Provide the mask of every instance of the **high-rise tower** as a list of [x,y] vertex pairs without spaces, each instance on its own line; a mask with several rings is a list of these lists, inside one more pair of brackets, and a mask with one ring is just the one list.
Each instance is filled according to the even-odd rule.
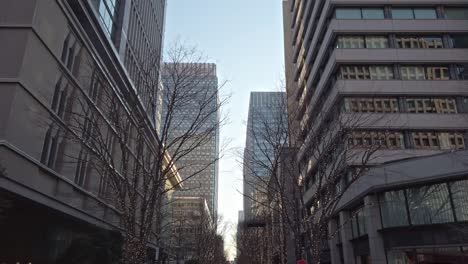
[[[268,134],[286,130],[281,128],[287,128],[286,119],[286,94],[283,92],[251,92],[250,97],[247,126],[246,143],[244,151],[243,172],[244,184],[243,182],[244,194],[244,217],[246,221],[259,214],[261,210],[259,203],[267,198],[264,191],[258,191],[267,188],[258,185],[267,183],[273,168],[273,164],[272,160],[276,154],[274,148],[276,143],[280,144],[281,142],[272,142],[273,138],[268,138]],[[284,139],[286,141],[287,135],[283,137],[279,136],[280,140]]]

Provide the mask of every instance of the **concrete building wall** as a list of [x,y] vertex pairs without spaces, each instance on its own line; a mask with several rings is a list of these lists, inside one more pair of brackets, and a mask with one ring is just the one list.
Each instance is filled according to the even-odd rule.
[[[449,41],[454,36],[468,36],[468,17],[456,19],[448,17],[450,8],[468,8],[468,2],[463,0],[445,1],[402,1],[396,0],[374,1],[351,1],[331,0],[315,1],[285,0],[283,4],[285,40],[286,74],[289,97],[294,99],[291,103],[297,111],[288,113],[301,123],[292,133],[298,135],[299,149],[297,156],[302,175],[306,182],[314,177],[314,168],[320,165],[320,160],[311,149],[314,137],[332,121],[359,115],[367,120],[352,129],[358,131],[397,131],[403,133],[404,147],[397,149],[378,150],[367,166],[373,166],[394,161],[444,153],[451,150],[443,147],[428,149],[417,145],[415,134],[424,131],[460,133],[465,143],[467,139],[468,123],[465,105],[468,83],[464,75],[454,74],[460,65],[466,65],[468,61],[468,47],[455,48]],[[378,222],[382,220],[377,213],[375,189],[363,197],[353,192],[355,186],[353,183],[345,196],[360,201],[351,208],[337,212],[336,219],[330,222],[329,229],[337,229],[340,224],[344,226],[340,236],[331,240],[330,245],[339,255],[332,255],[332,263],[387,263],[383,247],[389,244],[388,236],[383,239]],[[419,112],[410,109],[408,101],[413,98],[454,98],[456,109],[451,114]],[[365,113],[346,108],[346,100],[364,98],[373,100],[386,97],[394,99],[400,108],[393,112],[370,110]],[[385,80],[353,78],[344,75],[342,69],[349,65],[388,66],[393,75]],[[440,79],[429,77],[424,80],[410,80],[405,77],[401,67],[408,65],[441,65],[446,68],[447,76]],[[338,38],[365,37],[382,36],[388,40],[388,45],[380,48],[340,46]],[[440,37],[440,48],[400,48],[397,39],[409,36]],[[392,8],[425,8],[437,16],[432,19],[397,19],[392,17]],[[372,228],[368,227],[365,238],[352,237],[352,227],[348,222],[357,211],[356,206],[361,207]],[[353,8],[359,12],[370,8],[382,15],[379,19],[362,17],[354,19],[339,17],[334,11]],[[390,187],[389,175],[372,175],[367,182],[356,182],[356,188]],[[404,178],[393,178],[402,186],[409,185],[411,176],[427,175],[420,171],[425,165],[421,163],[399,169],[406,170]],[[441,161],[433,177],[441,179],[452,170],[450,163]],[[306,202],[310,202],[317,190],[308,185],[303,195]],[[359,158],[348,161],[350,165],[359,165]],[[463,142],[462,150],[468,146]]]
[[[119,59],[117,52],[99,29],[100,25],[87,1],[51,1],[7,0],[0,3],[0,39],[2,46],[0,53],[0,162],[6,171],[6,177],[0,177],[0,189],[31,201],[45,207],[92,225],[109,230],[119,230],[120,226],[119,212],[111,202],[100,195],[100,187],[103,181],[96,171],[90,169],[83,183],[78,183],[76,177],[78,155],[83,146],[64,138],[59,139],[54,165],[45,164],[43,160],[45,140],[52,134],[58,129],[50,124],[53,115],[69,126],[71,121],[67,115],[59,116],[53,108],[54,94],[65,88],[68,92],[65,102],[67,112],[81,109],[74,99],[88,97],[94,72],[100,72],[104,84],[120,94],[123,104],[138,97],[128,76],[117,74],[126,71],[124,62]],[[132,113],[141,119],[152,118],[150,112],[146,113],[143,105],[137,104]],[[161,44],[162,32],[152,38]],[[154,137],[156,132],[150,132],[148,137]],[[156,15],[157,19],[163,20],[164,16]],[[159,21],[160,31],[164,22]],[[65,61],[71,59],[71,64]]]

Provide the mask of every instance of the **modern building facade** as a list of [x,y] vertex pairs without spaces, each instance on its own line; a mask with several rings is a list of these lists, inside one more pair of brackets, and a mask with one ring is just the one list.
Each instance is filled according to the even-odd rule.
[[208,204],[204,198],[198,197],[174,197],[171,202],[172,212],[172,220],[173,222],[171,226],[172,231],[171,242],[170,263],[184,263],[194,258],[196,249],[200,241],[201,231],[207,231],[202,228],[209,229],[213,226],[212,218]]
[[[288,0],[283,2],[286,74],[289,116],[291,120],[292,142],[300,148],[297,157],[306,188],[313,189],[314,170],[320,162],[309,150],[311,139],[329,124],[332,116],[350,116],[365,115],[369,122],[353,129],[346,144],[356,149],[379,145],[379,149],[367,167],[399,160],[434,155],[454,150],[465,149],[468,138],[468,99],[467,63],[468,59],[468,2],[463,0],[435,1],[315,1]],[[333,258],[331,263],[411,263],[439,263],[426,262],[422,259],[400,262],[370,254],[368,259],[364,254],[361,259],[347,256],[341,259]],[[367,240],[361,241],[359,236],[341,243],[355,242],[349,250],[359,251],[363,245],[375,246]],[[439,164],[449,171],[450,164]],[[398,247],[397,243],[391,247]]]
[[[195,147],[191,146],[200,140],[194,138],[198,135],[190,136],[181,148],[190,149],[189,153],[180,157],[175,164],[180,168],[180,173],[184,182],[184,190],[174,194],[179,197],[201,197],[206,199],[212,217],[216,219],[217,213],[218,187],[218,172],[219,146],[220,142],[219,135],[219,122],[220,116],[219,109],[218,80],[216,72],[216,65],[211,63],[179,63],[175,66],[174,63],[164,63],[168,70],[163,70],[162,80],[164,87],[163,93],[171,90],[176,84],[178,89],[176,101],[177,106],[171,112],[171,125],[168,138],[174,138],[186,135],[189,130],[204,136],[209,133],[208,138],[205,143]],[[187,73],[186,81],[183,83],[174,84],[173,76],[169,76],[175,72],[171,69],[175,69],[182,75]],[[166,120],[167,110],[164,106],[163,115],[163,120]],[[201,118],[206,120],[201,123]],[[167,101],[165,95],[163,101]],[[208,104],[201,107],[200,104]]]
[[332,263],[387,263],[392,264],[435,263],[459,264],[468,262],[467,218],[468,214],[468,150],[392,162],[372,168],[369,172],[361,177],[347,189],[337,207],[335,217],[330,221],[328,230],[330,234],[329,246]]
[[[48,121],[62,122],[61,128],[71,128],[72,121],[68,113],[79,108],[76,99],[84,100],[105,119],[109,114],[102,106],[100,100],[104,91],[109,92],[120,107],[130,109],[126,113],[147,126],[146,135],[149,150],[156,145],[155,110],[147,100],[154,93],[148,80],[158,83],[159,69],[143,69],[143,59],[151,57],[158,62],[160,57],[164,19],[165,1],[109,0],[60,0],[42,1],[8,0],[0,2],[0,38],[2,43],[0,69],[0,164],[5,169],[0,178],[0,199],[2,219],[0,223],[2,236],[0,262],[13,263],[55,263],[71,252],[76,245],[98,233],[103,233],[96,243],[107,248],[119,250],[120,230],[120,212],[108,197],[108,181],[92,168],[83,146],[60,136],[62,131]],[[181,181],[176,175],[166,182],[168,189],[175,188]],[[115,263],[115,258],[101,256],[100,263]],[[141,77],[148,71],[152,74],[150,79]],[[100,253],[88,251],[90,259]],[[154,252],[157,245],[148,241]],[[116,142],[109,140],[109,150]],[[109,153],[115,159],[117,153]],[[32,218],[36,224],[31,225]]]
[[[287,137],[286,106],[286,94],[283,92],[251,92],[250,97],[247,126],[246,146],[244,150],[243,171],[243,175],[244,181],[243,185],[244,191],[244,214],[245,220],[251,220],[251,218],[259,214],[262,208],[259,204],[267,202],[266,192],[258,190],[266,190],[268,179],[273,169],[275,152],[275,148],[276,144],[286,144]],[[284,133],[284,135],[276,133],[279,131]],[[270,137],[274,134],[277,138]]]

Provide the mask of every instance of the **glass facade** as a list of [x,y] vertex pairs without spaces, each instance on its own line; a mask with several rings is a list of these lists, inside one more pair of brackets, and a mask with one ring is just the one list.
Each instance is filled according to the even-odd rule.
[[336,8],[335,11],[335,17],[338,19],[384,19],[385,17],[383,8]]
[[437,19],[437,14],[435,8],[392,8],[392,18],[395,19]]
[[381,8],[362,8],[362,18],[365,19],[384,19],[384,10]]
[[361,9],[359,8],[337,8],[335,11],[335,17],[338,19],[362,19]]
[[99,17],[105,29],[105,33],[110,37],[113,34],[113,30],[116,22],[116,9],[118,2],[117,0],[103,0],[99,1]]
[[468,220],[468,180],[464,180],[445,183],[435,184],[409,188],[381,193],[379,196],[379,201],[382,219],[382,224],[384,228],[401,226],[434,224],[459,222]]
[[408,205],[412,224],[416,225],[429,224],[454,222],[452,207],[451,207],[447,185],[445,184],[436,184],[438,185],[424,186],[415,188],[411,188],[407,190]]
[[352,217],[351,219],[352,233],[353,238],[357,238],[367,234],[367,224],[363,206],[361,207],[356,209],[351,213]]
[[461,181],[453,182],[449,184],[455,209],[455,214],[457,222],[458,221],[468,221],[468,180],[463,180],[465,181]]
[[384,228],[390,227],[401,226],[405,226],[409,225],[408,219],[408,213],[406,209],[406,202],[405,193],[402,189],[398,191],[393,191],[382,193],[380,196],[380,202],[382,218],[382,223]]

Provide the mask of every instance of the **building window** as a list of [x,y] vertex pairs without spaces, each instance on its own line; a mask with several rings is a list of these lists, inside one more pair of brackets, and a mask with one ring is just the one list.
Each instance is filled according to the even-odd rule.
[[435,185],[425,186],[407,189],[407,193],[409,209],[412,224],[417,225],[441,223],[453,222],[454,220],[447,184],[437,184]]
[[365,48],[364,37],[362,36],[340,36],[337,38],[336,47],[337,48]]
[[435,37],[413,36],[399,36],[396,38],[397,42],[398,48],[406,48],[410,49],[415,48],[443,48],[443,41],[441,37]]
[[405,147],[403,135],[401,132],[395,132],[373,131],[353,131],[348,138],[348,145],[358,147],[358,148],[365,147],[376,146],[381,148],[394,149],[404,149]]
[[425,79],[424,67],[422,66],[402,66],[401,69],[401,76],[403,80],[425,80],[426,78]]
[[392,18],[395,19],[437,19],[437,14],[435,8],[392,8]]
[[468,180],[465,180],[461,181],[453,182],[449,184],[451,192],[457,221],[468,221]]
[[382,193],[379,197],[379,201],[381,210],[382,218],[382,223],[384,228],[390,227],[401,226],[409,226],[406,204],[405,194],[403,190],[393,191]]
[[466,65],[459,65],[456,67],[456,71],[457,77],[459,80],[468,80],[468,64],[464,64]]
[[463,134],[456,132],[438,132],[440,133],[432,132],[413,132],[412,135],[413,142],[416,149],[437,149],[435,150],[443,149],[464,149],[465,147],[464,139]]
[[437,19],[437,14],[435,8],[414,8],[413,10],[415,19]]
[[365,39],[366,48],[387,48],[389,47],[388,42],[388,38],[385,36],[366,36]]
[[109,187],[110,183],[109,182],[109,178],[108,173],[102,171],[99,185],[99,189],[98,192],[99,196],[103,197],[105,198],[108,192]]
[[340,67],[341,79],[356,80],[364,80],[368,79],[375,80],[389,80],[394,78],[393,67],[389,66],[378,66],[356,65],[344,65]]
[[450,46],[453,48],[468,48],[468,35],[454,35],[450,37]]
[[445,8],[445,15],[446,19],[463,20],[464,20],[468,19],[468,8]]
[[388,48],[388,38],[385,36],[339,36],[337,39],[336,44],[336,48]]
[[345,112],[366,112],[387,113],[392,113],[399,112],[398,100],[395,98],[380,98],[345,98],[344,103]]
[[465,149],[465,144],[463,134],[458,132],[443,132],[438,134],[441,145],[441,149]]
[[412,135],[413,142],[416,149],[440,149],[440,145],[438,137],[436,133],[432,132],[413,132]]
[[407,98],[406,100],[408,112],[413,113],[457,113],[456,101],[452,98]]
[[45,136],[41,156],[41,163],[52,169],[55,169],[56,167],[57,156],[60,143],[61,140],[59,136],[59,131],[56,127],[50,126]]
[[389,80],[394,79],[393,67],[389,66],[369,66],[369,68],[371,80]]
[[336,18],[339,19],[362,19],[361,13],[361,9],[359,8],[336,8],[335,13]]
[[410,8],[392,8],[392,18],[395,19],[414,19],[414,14],[412,9]]
[[450,80],[449,70],[448,66],[401,66],[401,75],[403,80]]
[[448,80],[450,79],[449,72],[449,68],[446,66],[428,66],[430,67],[425,67],[426,78],[429,80]]
[[115,28],[116,23],[117,19],[116,16],[116,12],[118,1],[116,0],[100,0],[99,5],[99,17],[104,27],[105,31],[106,34],[110,37],[111,37]]
[[383,8],[336,8],[335,11],[335,17],[338,19],[384,19],[384,13]]
[[90,169],[90,165],[89,156],[86,150],[82,149],[79,154],[77,165],[76,169],[74,182],[78,185],[82,187],[85,187],[86,182],[86,178],[88,174]]
[[384,19],[385,17],[383,8],[362,8],[362,18],[365,19]]
[[367,225],[366,218],[364,213],[364,209],[365,208],[361,207],[357,209],[356,209],[351,212],[351,221],[353,238],[357,238],[367,234]]

